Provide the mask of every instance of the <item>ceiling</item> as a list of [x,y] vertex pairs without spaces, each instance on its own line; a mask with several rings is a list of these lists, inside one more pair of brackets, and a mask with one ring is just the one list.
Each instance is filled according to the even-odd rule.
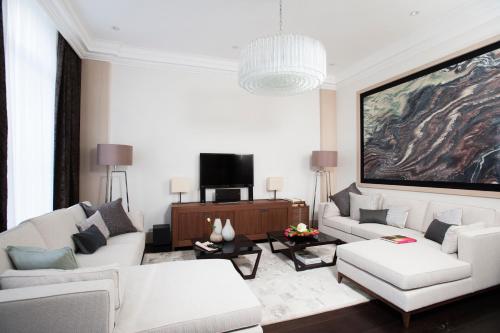
[[[277,33],[279,25],[279,0],[50,0],[49,2],[62,2],[77,22],[80,33],[86,35],[86,43],[92,44],[95,51],[119,53],[123,49],[135,50],[135,52],[199,57],[235,62],[238,57],[240,48],[253,39],[265,35]],[[322,41],[327,51],[330,75],[336,75],[386,48],[423,38],[436,32],[436,28],[445,27],[447,18],[460,16],[464,21],[475,19],[471,9],[500,2],[496,0],[309,0],[283,0],[284,31],[305,34]],[[411,11],[419,11],[418,15],[410,16]]]

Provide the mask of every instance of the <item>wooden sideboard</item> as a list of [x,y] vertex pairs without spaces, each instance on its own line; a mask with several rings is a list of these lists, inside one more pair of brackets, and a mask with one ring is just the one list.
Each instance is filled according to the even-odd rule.
[[[208,238],[211,232],[210,226],[207,222],[207,218],[211,219],[220,218],[224,224],[226,219],[230,219],[236,234],[243,234],[251,239],[256,240],[266,239],[268,231],[282,230],[291,224],[295,224],[301,222],[307,223],[305,213],[308,221],[308,207],[293,207],[289,201],[285,200],[255,200],[253,201],[242,201],[234,203],[195,203],[173,204],[171,206],[172,244],[173,248],[191,246],[191,239],[196,238]],[[300,212],[296,209],[301,208]]]

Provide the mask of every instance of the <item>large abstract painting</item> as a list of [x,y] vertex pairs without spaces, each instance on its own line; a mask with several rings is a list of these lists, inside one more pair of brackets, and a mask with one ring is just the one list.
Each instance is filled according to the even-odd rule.
[[463,189],[489,191],[500,191],[500,41],[360,94],[360,122],[361,182],[366,183]]

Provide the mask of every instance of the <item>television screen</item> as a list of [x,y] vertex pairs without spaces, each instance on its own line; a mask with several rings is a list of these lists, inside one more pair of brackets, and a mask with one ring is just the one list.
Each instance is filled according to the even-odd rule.
[[253,155],[222,154],[202,153],[200,155],[200,188],[248,187],[254,185],[253,176]]

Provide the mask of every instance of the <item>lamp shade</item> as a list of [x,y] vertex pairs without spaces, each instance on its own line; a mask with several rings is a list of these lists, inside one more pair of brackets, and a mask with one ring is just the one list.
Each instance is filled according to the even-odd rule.
[[337,151],[313,151],[312,154],[312,161],[311,163],[313,167],[317,168],[336,167],[337,165]]
[[187,178],[176,177],[171,179],[170,184],[172,194],[173,193],[186,193],[190,191],[191,186],[190,182],[188,178]]
[[284,181],[283,177],[268,177],[267,180],[267,190],[270,191],[281,191],[283,188]]
[[114,166],[117,165],[132,165],[133,157],[133,147],[129,145],[111,144],[97,144],[97,164],[102,165]]

